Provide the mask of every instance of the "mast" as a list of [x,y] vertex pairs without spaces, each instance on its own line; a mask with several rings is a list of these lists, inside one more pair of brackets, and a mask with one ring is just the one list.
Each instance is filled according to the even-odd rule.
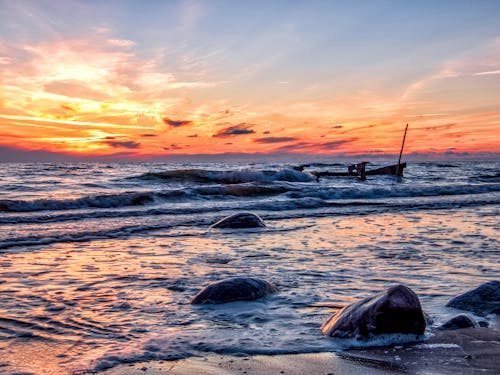
[[406,134],[407,134],[408,124],[406,124],[406,126],[403,139],[401,148],[398,161],[397,174],[399,177],[402,173],[401,168],[400,169],[401,159],[405,142]]

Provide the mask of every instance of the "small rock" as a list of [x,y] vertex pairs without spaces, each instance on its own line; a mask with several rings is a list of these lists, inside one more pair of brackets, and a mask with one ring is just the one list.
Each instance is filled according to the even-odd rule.
[[485,283],[474,289],[458,296],[449,301],[445,306],[472,312],[483,317],[490,314],[500,314],[500,281],[491,281],[486,283]]
[[337,314],[330,317],[321,327],[323,334],[334,337],[345,338],[367,339],[375,335],[397,333],[423,335],[426,325],[423,312],[418,298],[412,290],[403,285],[397,285],[389,288],[388,290],[345,307]]
[[261,218],[258,215],[250,213],[238,213],[225,218],[212,225],[211,228],[220,228],[224,229],[226,228],[235,229],[252,228],[265,227],[265,225]]
[[461,314],[454,317],[439,327],[438,329],[445,330],[452,330],[466,328],[477,328],[480,326],[479,325],[474,319],[469,316],[465,314]]
[[194,304],[218,304],[239,301],[249,301],[258,299],[277,291],[277,287],[265,280],[247,277],[242,277],[240,278],[231,278],[211,284],[201,290],[193,299],[191,303]]

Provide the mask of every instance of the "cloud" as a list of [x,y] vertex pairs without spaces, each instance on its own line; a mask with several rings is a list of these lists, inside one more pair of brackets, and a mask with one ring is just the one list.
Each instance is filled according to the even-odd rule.
[[108,43],[115,46],[121,47],[128,48],[132,47],[136,45],[136,43],[130,40],[122,39],[108,39]]
[[12,59],[8,57],[4,57],[0,56],[0,65],[8,65],[12,63],[13,63],[13,59]]
[[162,120],[165,124],[170,126],[173,127],[179,127],[189,125],[193,122],[189,120],[174,120],[170,118],[166,117],[165,116]]
[[478,76],[489,75],[493,75],[500,74],[500,70],[494,70],[492,71],[486,71],[474,73],[473,75]]
[[402,96],[403,100],[409,98],[437,81],[444,79],[467,77],[487,76],[500,74],[500,38],[495,38],[487,43],[483,43],[482,45],[457,59],[452,59],[444,62],[438,71],[409,85]]
[[131,141],[107,141],[105,143],[114,148],[122,148],[135,149],[140,148],[140,144],[139,142]]
[[174,143],[171,144],[167,147],[163,147],[163,150],[181,150],[185,148],[181,145]]
[[263,137],[265,138],[260,138],[254,139],[254,142],[259,143],[280,143],[293,141],[298,139],[294,137]]
[[188,135],[189,138],[197,138],[198,136],[198,134],[191,134],[193,135]]
[[287,145],[282,146],[274,150],[274,152],[309,152],[313,153],[319,151],[333,151],[338,148],[342,146],[354,142],[359,138],[350,138],[348,139],[344,139],[333,141],[319,143],[309,142],[299,142]]
[[70,98],[83,98],[87,99],[100,101],[101,100],[108,100],[110,96],[106,92],[90,88],[84,83],[80,81],[74,80],[55,80],[48,83],[43,86],[44,91],[48,93],[52,93],[56,94]]
[[215,134],[214,133],[213,137],[220,137],[222,138],[235,136],[251,134],[255,133],[255,132],[251,127],[252,125],[244,123],[243,123],[236,125],[227,127],[220,130]]
[[145,133],[146,134],[141,134],[142,137],[155,137],[159,136],[157,134]]
[[349,139],[346,139],[342,140],[332,141],[321,143],[318,146],[325,149],[338,148],[338,147],[352,142],[358,139],[359,138],[353,138]]
[[0,118],[11,120],[17,120],[22,126],[22,122],[27,121],[27,122],[44,123],[49,123],[82,127],[103,128],[115,128],[130,129],[151,130],[155,130],[155,127],[150,127],[131,125],[113,124],[109,123],[95,122],[81,121],[65,120],[46,118],[26,116],[14,115],[8,115],[0,114]]
[[274,152],[287,152],[291,151],[304,150],[309,148],[314,144],[307,142],[298,142],[296,143],[282,146],[274,150]]

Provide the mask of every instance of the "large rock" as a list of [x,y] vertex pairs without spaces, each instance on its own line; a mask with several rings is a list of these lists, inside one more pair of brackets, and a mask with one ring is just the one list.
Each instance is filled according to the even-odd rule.
[[439,327],[438,329],[445,330],[451,330],[467,328],[478,328],[479,324],[473,319],[469,316],[465,314],[461,314],[454,317]]
[[265,225],[261,218],[258,215],[250,213],[238,213],[225,218],[212,225],[211,228],[232,228],[236,229],[243,228],[250,228],[265,227]]
[[264,280],[247,277],[242,278],[232,278],[211,284],[204,288],[195,296],[191,302],[193,304],[218,304],[239,301],[249,301],[257,299],[273,293],[277,291],[276,286]]
[[500,314],[500,281],[491,281],[481,285],[475,289],[458,296],[449,301],[446,306],[468,311],[472,312],[478,315],[483,316],[490,314]]
[[326,335],[341,338],[346,338],[367,339],[380,334],[388,334],[395,333],[423,335],[426,325],[420,302],[416,294],[410,289],[404,285],[396,285],[381,293],[345,307],[337,314],[330,317],[321,327],[322,332]]

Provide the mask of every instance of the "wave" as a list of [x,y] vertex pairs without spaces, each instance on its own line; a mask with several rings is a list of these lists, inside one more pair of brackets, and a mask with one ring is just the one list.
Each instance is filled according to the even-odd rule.
[[151,203],[163,203],[170,200],[189,199],[202,199],[205,197],[229,196],[234,197],[249,197],[268,196],[280,194],[295,189],[291,186],[248,184],[236,184],[225,186],[203,186],[195,188],[188,188],[172,190],[160,191],[126,192],[115,194],[93,195],[72,199],[52,199],[18,200],[6,199],[0,200],[0,211],[9,212],[26,212],[47,211],[70,210],[93,208],[117,208],[133,206],[144,206]]
[[[141,216],[140,221],[134,220],[135,224],[121,226],[109,225],[113,222],[102,221],[98,230],[84,230],[78,229],[91,227],[90,223],[68,227],[49,234],[41,231],[39,235],[33,235],[33,230],[29,230],[25,236],[0,238],[0,249],[6,249],[19,246],[23,247],[56,243],[75,242],[85,242],[104,239],[123,238],[152,231],[168,229],[174,231],[168,234],[173,237],[181,236],[200,235],[200,230],[204,233],[209,230],[210,225],[224,217],[242,211],[251,211],[260,215],[269,224],[265,231],[274,231],[282,225],[276,223],[283,220],[306,218],[379,214],[377,213],[426,210],[440,210],[492,205],[500,205],[500,197],[496,194],[486,194],[479,196],[451,196],[447,199],[431,197],[424,198],[399,198],[388,200],[373,200],[337,201],[329,202],[318,198],[314,199],[305,199],[258,202],[251,203],[246,205],[237,202],[229,207],[203,207],[189,209],[166,210],[158,209],[143,211],[123,211],[91,212],[84,216],[78,214],[58,215],[46,217],[41,216],[30,223],[38,223],[61,222],[67,220],[78,220],[108,218],[117,218]],[[21,223],[29,223],[33,218],[19,218]],[[114,220],[114,224],[123,222]]]
[[[0,200],[0,211],[13,213],[30,212],[90,209],[117,209],[135,206],[146,206],[150,204],[163,204],[169,202],[191,202],[199,200],[209,200],[233,198],[267,198],[281,195],[289,201],[288,205],[294,205],[296,200],[302,200],[299,204],[304,208],[328,205],[325,201],[340,200],[366,200],[396,198],[468,195],[494,193],[500,191],[500,184],[492,182],[487,184],[447,185],[411,185],[407,184],[389,185],[374,185],[358,184],[354,186],[339,186],[335,187],[320,185],[316,183],[295,185],[290,183],[276,183],[272,184],[250,183],[223,185],[204,185],[198,187],[159,191],[127,192],[105,195],[93,195],[72,199],[53,199],[19,200],[6,199]],[[0,219],[0,223],[16,222],[16,218],[6,217]],[[81,217],[85,217],[85,213],[77,213]],[[185,207],[189,214],[191,207]],[[316,199],[322,200],[318,205]],[[71,216],[67,220],[71,220]]]
[[48,199],[20,200],[6,199],[0,200],[0,211],[11,212],[26,212],[52,210],[64,210],[86,208],[105,208],[129,206],[142,205],[153,202],[156,194],[149,192],[126,192],[117,194],[87,196],[74,199]]
[[[21,246],[27,246],[44,245],[56,243],[81,242],[87,242],[95,240],[101,240],[119,238],[125,238],[137,233],[170,228],[180,225],[186,226],[190,224],[189,222],[180,223],[164,222],[158,222],[147,225],[131,225],[120,227],[115,227],[92,231],[80,231],[64,233],[59,233],[56,235],[32,235],[23,237],[9,238],[4,241],[0,242],[0,250]],[[200,223],[191,223],[191,225],[202,224]],[[205,223],[208,227],[209,222]]]
[[327,187],[319,189],[315,189],[305,188],[288,192],[287,195],[290,198],[319,198],[327,200],[340,199],[371,199],[394,198],[417,197],[443,196],[454,195],[473,195],[498,192],[500,191],[500,184],[477,184],[457,185],[453,184],[443,185],[418,185],[414,184],[410,185],[405,184],[391,185],[369,185],[361,184],[355,187]]
[[476,181],[490,183],[499,183],[500,181],[500,172],[496,172],[498,173],[480,175],[478,176],[471,177],[471,180]]
[[309,182],[316,179],[313,175],[292,169],[268,170],[251,170],[253,169],[223,171],[199,169],[179,169],[175,170],[158,172],[150,172],[130,178],[136,178],[145,180],[158,179],[168,181],[207,183],[236,184],[252,182],[270,182],[277,181],[300,182]]

